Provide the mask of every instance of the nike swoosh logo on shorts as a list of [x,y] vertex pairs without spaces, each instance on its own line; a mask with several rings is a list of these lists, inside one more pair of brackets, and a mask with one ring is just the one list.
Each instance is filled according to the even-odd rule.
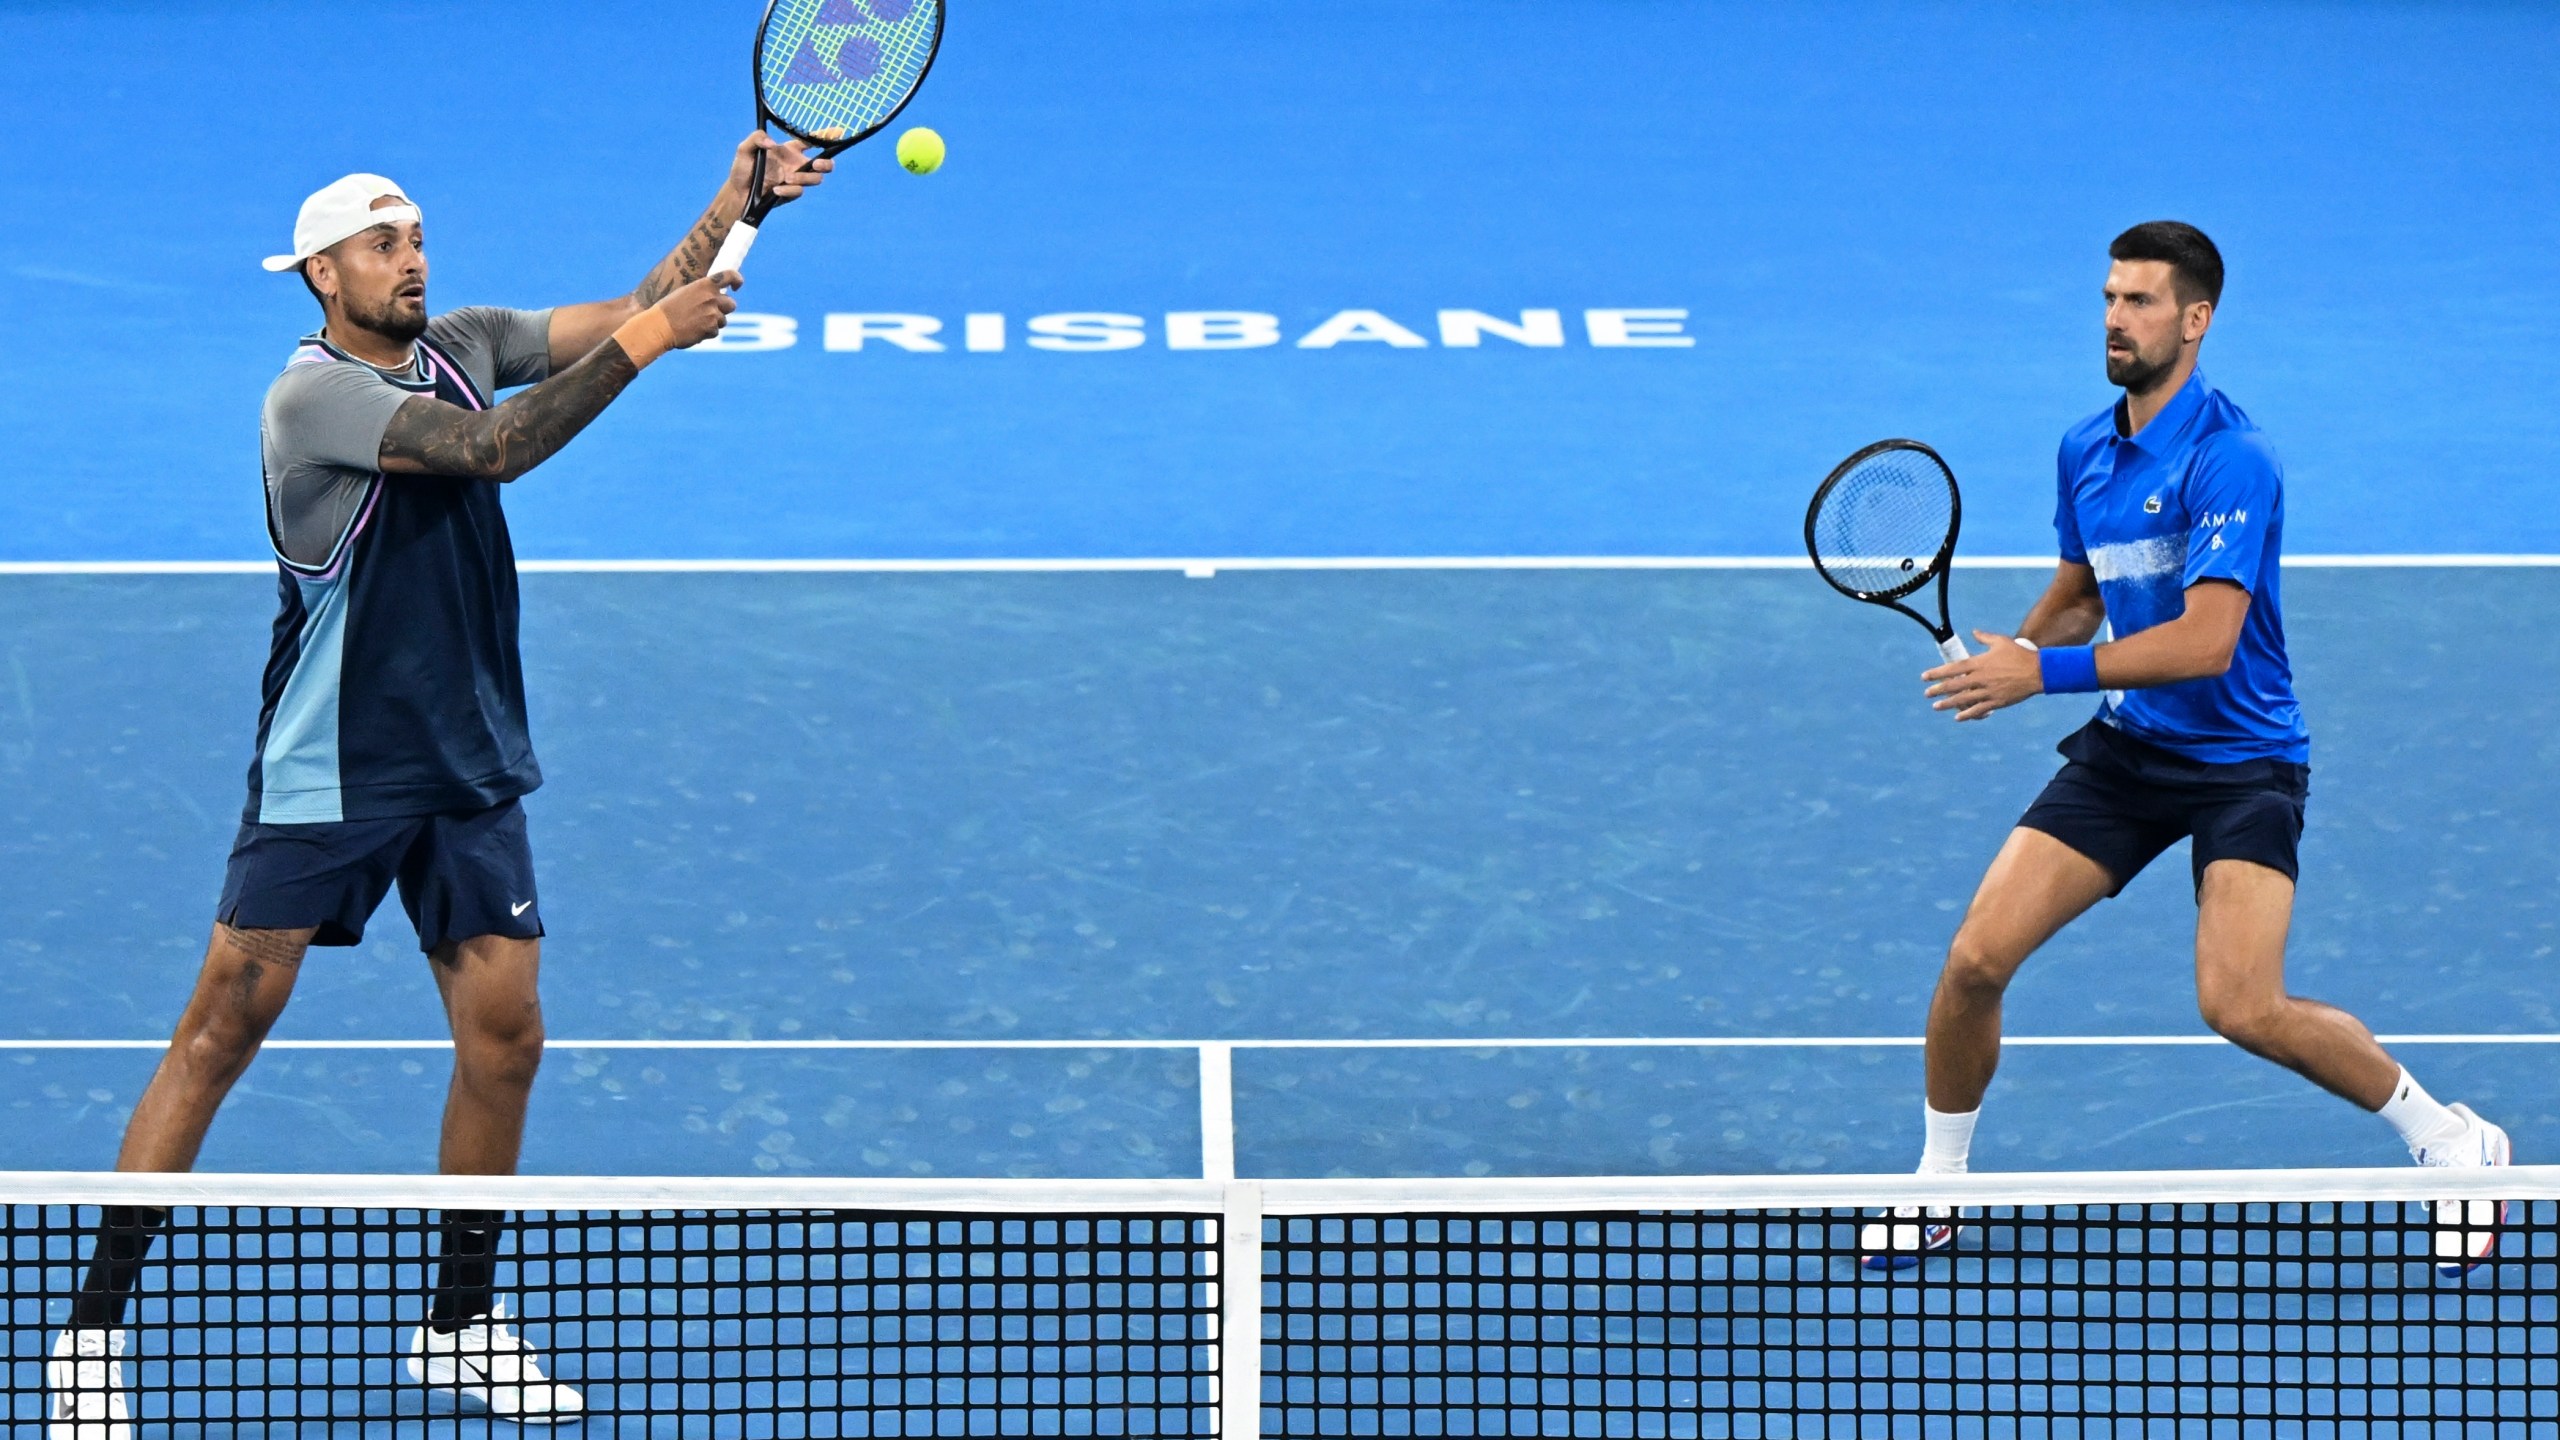
[[515,904],[511,908],[511,916],[520,917],[534,902],[528,901]]

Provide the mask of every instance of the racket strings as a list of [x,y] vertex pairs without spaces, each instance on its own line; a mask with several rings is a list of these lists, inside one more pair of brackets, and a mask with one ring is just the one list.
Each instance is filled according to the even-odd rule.
[[1830,486],[1812,520],[1813,556],[1827,577],[1839,586],[1861,596],[1891,598],[1918,588],[1933,575],[1950,539],[1956,516],[1954,484],[1941,465],[1916,450],[1888,450],[1862,462]]
[[791,131],[828,142],[858,138],[888,121],[918,84],[932,59],[940,20],[940,0],[777,0],[765,29],[758,59],[758,86],[767,111]]

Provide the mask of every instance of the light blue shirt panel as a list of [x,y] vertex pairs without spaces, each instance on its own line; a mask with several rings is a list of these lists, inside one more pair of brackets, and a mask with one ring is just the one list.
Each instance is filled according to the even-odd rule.
[[258,821],[263,824],[333,823],[343,819],[340,755],[340,718],[347,595],[344,573],[330,580],[295,579],[305,611],[298,660],[277,701],[261,758]]

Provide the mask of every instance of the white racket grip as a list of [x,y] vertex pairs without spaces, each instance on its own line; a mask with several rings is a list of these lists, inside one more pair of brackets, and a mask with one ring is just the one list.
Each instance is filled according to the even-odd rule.
[[1960,637],[1952,635],[1937,643],[1942,659],[1950,663],[1968,658],[1971,654]]
[[757,237],[757,226],[742,219],[733,226],[725,238],[710,267],[709,274],[740,270]]

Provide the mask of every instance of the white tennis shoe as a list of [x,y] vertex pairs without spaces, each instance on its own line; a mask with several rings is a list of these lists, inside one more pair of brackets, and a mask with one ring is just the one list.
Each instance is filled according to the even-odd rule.
[[1861,1227],[1859,1241],[1860,1263],[1870,1270],[1899,1270],[1919,1265],[1927,1254],[1951,1250],[1957,1237],[1952,1207],[1895,1206],[1888,1220],[1870,1221]]
[[71,1328],[57,1333],[46,1365],[47,1411],[47,1440],[133,1440],[134,1432],[129,1398],[130,1378],[124,1357],[132,1352],[132,1332],[124,1328]]
[[[583,1395],[576,1387],[549,1378],[538,1355],[525,1345],[502,1309],[447,1334],[424,1324],[412,1333],[404,1361],[407,1377],[431,1388],[442,1389],[523,1424],[543,1424],[574,1421],[584,1413]],[[109,1440],[130,1440],[126,1437],[105,1437]]]
[[[2438,1272],[2441,1278],[2458,1280],[2494,1259],[2501,1229],[2510,1218],[2509,1202],[2494,1200],[2444,1200],[2433,1202],[2434,1248]],[[2465,1128],[2452,1139],[2439,1145],[2410,1147],[2414,1161],[2422,1167],[2462,1169],[2500,1167],[2511,1164],[2512,1146],[2505,1130],[2478,1117],[2467,1105],[2455,1103],[2446,1107],[2465,1121]]]

